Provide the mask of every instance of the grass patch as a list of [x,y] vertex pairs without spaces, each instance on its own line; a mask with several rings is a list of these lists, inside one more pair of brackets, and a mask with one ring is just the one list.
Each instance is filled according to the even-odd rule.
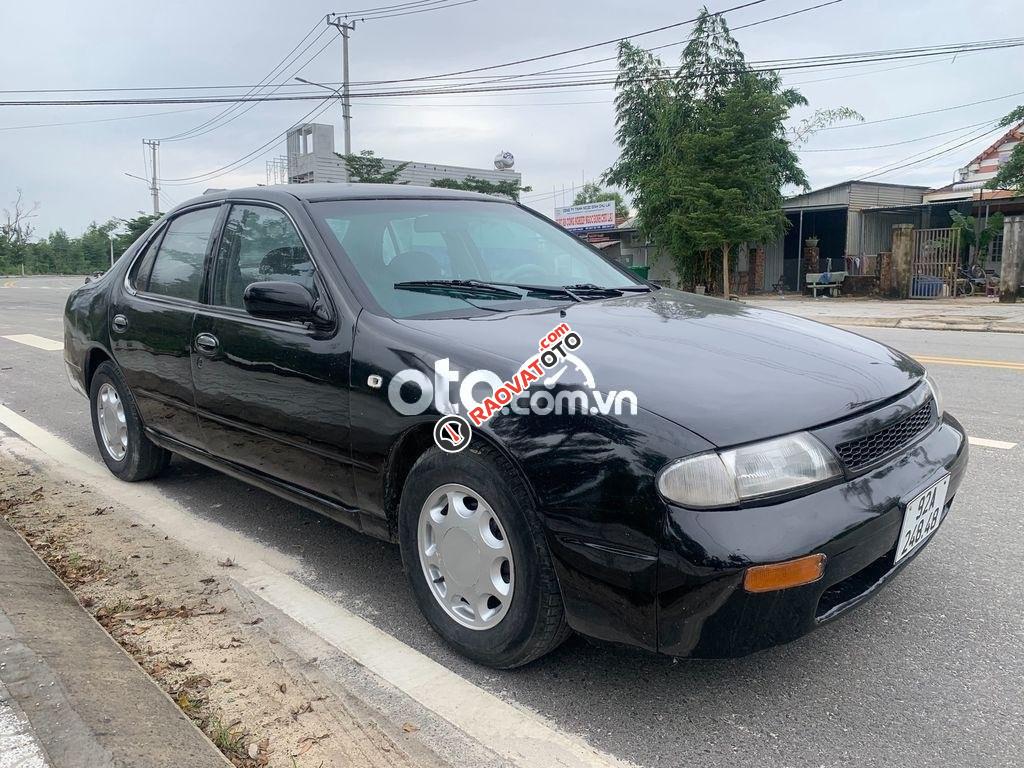
[[235,753],[240,755],[245,753],[245,733],[238,729],[238,723],[226,724],[219,715],[210,715],[206,724],[206,731],[212,742],[223,752],[229,754]]
[[121,598],[114,602],[108,603],[103,606],[106,614],[112,616],[116,614],[126,612],[132,610],[135,604],[125,598]]

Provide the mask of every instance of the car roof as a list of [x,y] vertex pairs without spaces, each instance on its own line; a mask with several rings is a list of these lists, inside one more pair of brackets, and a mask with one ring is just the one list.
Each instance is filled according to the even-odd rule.
[[183,207],[206,201],[239,198],[268,200],[281,202],[287,198],[313,202],[339,200],[378,199],[432,199],[475,200],[493,202],[512,203],[508,199],[480,193],[434,187],[390,184],[332,183],[311,183],[307,184],[286,184],[250,187],[230,190],[221,189],[209,190],[206,194],[190,200],[177,207]]

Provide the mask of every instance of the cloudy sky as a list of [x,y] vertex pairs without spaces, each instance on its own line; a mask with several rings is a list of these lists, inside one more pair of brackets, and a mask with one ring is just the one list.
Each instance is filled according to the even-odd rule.
[[[181,91],[95,93],[10,93],[16,90],[251,85],[259,82],[326,13],[397,4],[404,0],[304,0],[285,4],[268,0],[92,2],[4,2],[0,22],[5,33],[0,52],[0,101],[19,99],[181,95]],[[572,186],[599,175],[616,157],[610,85],[538,91],[353,99],[353,147],[393,158],[487,167],[499,149],[512,150],[525,182],[535,189],[523,199],[548,214]],[[1021,47],[959,55],[787,72],[784,78],[807,96],[811,109],[849,106],[861,112],[867,123],[818,133],[800,151],[804,166],[814,187],[862,176],[887,165],[927,157],[978,134],[1024,99],[1024,67]],[[20,190],[40,206],[36,226],[41,234],[59,226],[76,235],[91,221],[131,215],[150,206],[147,184],[125,174],[146,175],[142,140],[184,132],[217,115],[225,106],[0,106],[0,209]],[[693,17],[699,2],[580,0],[476,0],[443,10],[367,22],[356,27],[351,46],[352,82],[416,77],[496,64],[632,34]],[[735,32],[750,61],[970,42],[1024,35],[1024,12],[1020,0],[843,0],[833,5]],[[316,105],[299,101],[258,104],[223,127],[192,139],[163,143],[160,174],[167,179],[191,177],[229,164],[271,140]],[[880,181],[940,185],[997,135],[982,136],[945,155],[876,178]],[[232,173],[196,185],[164,185],[165,207],[200,193],[206,187],[242,186],[266,181],[265,159],[283,154],[283,140]],[[769,0],[726,16],[733,27],[819,4],[824,0]],[[341,41],[335,40],[300,73],[309,80],[339,81]],[[532,72],[614,55],[614,46],[605,47],[485,74]],[[639,37],[635,42],[651,47],[684,40],[688,26]],[[338,123],[341,146],[340,109],[335,103],[318,121]],[[665,62],[676,62],[679,44],[658,51]],[[883,122],[870,122],[941,109],[946,111]],[[611,67],[606,63],[580,67],[584,73]],[[709,3],[712,11],[740,2]]]

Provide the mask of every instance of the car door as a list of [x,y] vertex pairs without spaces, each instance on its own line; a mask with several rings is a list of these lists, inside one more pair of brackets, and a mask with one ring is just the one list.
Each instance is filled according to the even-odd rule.
[[[191,339],[196,401],[204,444],[210,452],[254,472],[348,506],[354,506],[349,438],[349,369],[352,339],[351,320],[337,311],[307,243],[286,210],[261,202],[231,203],[213,268],[206,305],[198,309]],[[308,324],[256,318],[246,311],[243,296],[249,284],[266,281],[299,282],[330,308],[332,327],[313,328]]]
[[193,321],[202,294],[207,263],[214,245],[213,233],[222,207],[219,203],[188,210],[174,216],[154,235],[135,259],[123,284],[117,287],[108,318],[112,353],[132,392],[145,426],[166,436],[191,445],[199,444],[200,436],[194,401],[190,351]]

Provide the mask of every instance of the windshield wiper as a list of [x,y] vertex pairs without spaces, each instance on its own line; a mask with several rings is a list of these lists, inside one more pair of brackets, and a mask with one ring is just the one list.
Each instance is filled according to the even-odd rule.
[[482,281],[474,279],[436,279],[407,281],[395,283],[393,287],[400,290],[412,290],[430,293],[442,294],[456,292],[491,298],[521,299],[538,294],[565,296],[575,303],[587,300],[583,294],[598,294],[603,297],[616,297],[628,292],[648,292],[652,290],[649,286],[604,287],[591,283],[585,283],[562,286],[554,286]]
[[592,283],[582,283],[566,286],[562,286],[566,289],[581,292],[588,292],[613,293],[619,295],[629,292],[649,292],[653,289],[649,286],[645,285],[614,287],[599,286]]
[[421,280],[406,281],[394,283],[393,288],[400,290],[408,290],[442,294],[454,292],[463,293],[470,293],[480,296],[498,298],[521,299],[526,294],[508,288],[475,280],[445,279]]

